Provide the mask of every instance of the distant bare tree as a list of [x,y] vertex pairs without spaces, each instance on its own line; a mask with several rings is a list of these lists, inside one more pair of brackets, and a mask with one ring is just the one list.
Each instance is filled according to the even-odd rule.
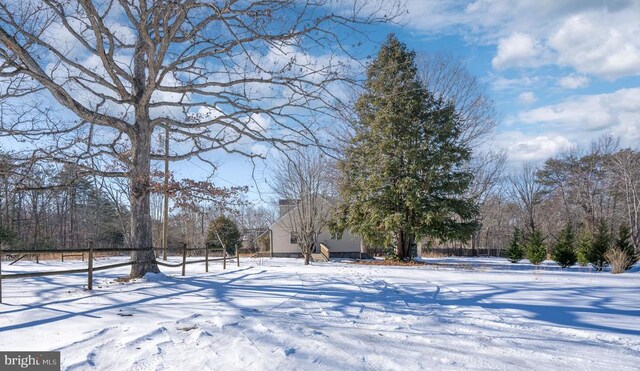
[[328,159],[320,150],[310,147],[283,158],[276,164],[273,174],[273,181],[272,186],[273,190],[281,199],[293,202],[292,209],[280,221],[282,228],[296,237],[303,256],[305,265],[309,264],[310,257],[317,241],[317,235],[328,225],[331,206],[328,192],[332,189],[330,173],[332,168]]
[[243,237],[247,237],[249,247],[253,250],[257,252],[258,248],[258,237],[266,231],[275,220],[275,211],[269,208],[248,203],[239,208],[237,218],[242,231]]
[[630,227],[631,235],[631,240],[636,251],[640,250],[640,151],[634,151],[630,149],[624,149],[610,156],[612,171],[616,178],[617,187],[624,197],[625,211],[627,223]]
[[451,55],[434,53],[420,55],[417,62],[423,83],[428,90],[436,97],[452,103],[460,119],[462,132],[461,140],[472,147],[487,139],[498,124],[498,116],[493,101],[485,94],[485,89],[475,76],[470,73],[462,60]]
[[542,202],[542,185],[537,180],[537,173],[538,169],[532,163],[524,163],[519,173],[513,174],[509,177],[511,185],[511,197],[518,203],[525,226],[530,234],[535,232],[539,225],[538,214],[539,207]]
[[489,151],[477,155],[473,158],[470,164],[472,174],[474,174],[473,180],[469,189],[467,192],[471,199],[473,199],[480,212],[477,217],[477,221],[480,227],[472,236],[472,244],[473,254],[475,257],[480,241],[480,237],[483,232],[483,221],[485,217],[485,205],[489,199],[491,199],[500,188],[503,182],[504,170],[507,158],[506,152],[502,151],[495,152]]
[[[185,0],[132,1],[116,0],[96,1],[26,0],[0,2],[0,80],[3,117],[0,136],[37,140],[37,146],[24,159],[74,164],[82,173],[110,177],[127,177],[129,181],[130,240],[132,246],[143,250],[132,254],[132,278],[158,271],[152,250],[152,223],[150,215],[150,162],[165,159],[162,147],[156,149],[151,138],[167,131],[171,141],[170,162],[200,157],[210,151],[218,150],[259,158],[246,143],[263,142],[278,149],[319,143],[318,127],[334,116],[339,86],[352,83],[350,65],[354,50],[345,48],[352,40],[358,25],[389,21],[399,10],[395,0],[384,3],[384,12],[379,1],[356,0],[349,4],[324,0],[211,1]],[[307,119],[311,116],[316,117],[312,126]]]

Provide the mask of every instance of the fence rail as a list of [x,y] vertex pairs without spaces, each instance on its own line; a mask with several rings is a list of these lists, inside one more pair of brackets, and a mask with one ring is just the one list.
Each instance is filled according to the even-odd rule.
[[[35,277],[70,274],[87,273],[87,290],[92,290],[93,284],[93,272],[117,268],[135,264],[134,261],[105,265],[94,267],[93,264],[95,259],[94,254],[98,252],[111,253],[141,251],[148,251],[148,249],[138,248],[95,249],[91,243],[88,248],[80,249],[62,249],[58,250],[40,249],[33,250],[15,249],[3,249],[0,245],[0,305],[2,302],[2,281],[8,279],[30,278]],[[63,257],[65,253],[80,253],[88,253],[88,264],[87,268],[83,268],[52,271],[6,274],[2,274],[2,256],[6,254],[43,254],[60,253]],[[223,261],[223,269],[226,269],[227,260],[236,260],[237,266],[240,266],[238,250],[238,246],[235,247],[235,256],[228,256],[225,249],[205,247],[207,248],[189,248],[184,244],[182,250],[182,262],[175,264],[167,263],[154,259],[155,263],[161,266],[168,267],[182,267],[182,276],[185,276],[186,270],[186,265],[200,263],[205,263],[205,271],[209,272],[209,261]],[[190,251],[205,251],[205,259],[187,261],[187,253]],[[222,252],[223,257],[213,258],[209,257],[209,251],[218,251]],[[154,248],[153,251],[163,251],[163,249],[158,249]]]
[[449,248],[445,247],[440,247],[436,248],[423,248],[421,252],[423,255],[434,254],[446,256],[470,257],[477,256],[505,257],[506,257],[506,250],[498,248],[478,248],[474,250],[470,248],[463,248],[453,247]]

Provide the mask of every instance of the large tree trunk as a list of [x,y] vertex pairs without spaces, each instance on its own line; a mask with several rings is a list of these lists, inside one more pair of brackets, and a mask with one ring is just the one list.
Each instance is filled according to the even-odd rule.
[[159,269],[155,261],[155,257],[153,252],[152,233],[152,226],[150,214],[150,156],[151,134],[139,121],[138,127],[143,129],[138,131],[134,139],[132,149],[132,162],[129,176],[130,180],[131,231],[131,246],[135,248],[140,248],[145,250],[132,252],[132,259],[133,263],[130,275],[132,278],[143,277],[147,272],[159,273]]
[[403,231],[399,231],[397,235],[397,242],[395,250],[396,254],[400,260],[411,260],[413,256],[412,255],[412,246],[415,241],[415,237],[412,235]]

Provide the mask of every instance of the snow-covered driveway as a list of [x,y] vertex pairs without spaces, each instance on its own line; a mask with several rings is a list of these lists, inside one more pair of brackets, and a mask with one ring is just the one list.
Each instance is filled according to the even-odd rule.
[[[354,265],[334,262],[303,267],[299,259],[244,260],[241,267],[223,271],[216,265],[205,275],[203,266],[189,265],[186,278],[177,276],[178,269],[126,284],[113,281],[116,276],[126,274],[127,269],[97,273],[93,293],[82,291],[85,275],[56,276],[3,281],[4,304],[0,306],[0,350],[61,350],[64,369],[146,370],[237,369],[274,370],[351,369],[567,369],[637,369],[640,364],[640,272],[614,276],[607,273],[527,269],[511,270],[487,259],[487,265],[470,270],[437,269],[433,267],[393,267]],[[3,263],[3,273],[60,268],[80,263],[49,262],[41,264],[22,262],[8,268]]]

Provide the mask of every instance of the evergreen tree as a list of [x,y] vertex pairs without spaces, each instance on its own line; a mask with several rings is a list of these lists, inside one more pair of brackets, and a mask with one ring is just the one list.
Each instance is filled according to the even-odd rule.
[[355,107],[358,118],[356,134],[345,151],[345,158],[339,165],[341,171],[340,196],[341,221],[337,224],[363,237],[367,244],[393,246],[398,259],[410,259],[416,242],[426,237],[434,237],[442,240],[467,240],[478,226],[474,219],[478,212],[473,202],[463,196],[473,177],[467,166],[472,152],[460,139],[461,127],[459,118],[451,104],[437,99],[425,89],[418,77],[414,54],[394,36],[390,34],[374,61],[368,66],[364,92],[359,98]]
[[544,240],[539,230],[535,230],[529,237],[527,243],[527,258],[532,264],[537,265],[543,262],[546,258],[547,252],[546,245],[544,244]]
[[610,236],[608,231],[608,227],[604,219],[600,219],[600,220],[597,226],[593,241],[591,247],[588,252],[587,256],[587,260],[599,271],[603,269],[606,263],[605,255],[610,246]]
[[524,258],[524,250],[520,242],[520,237],[521,233],[517,226],[514,230],[513,235],[508,248],[506,252],[507,257],[511,263],[516,263]]
[[586,266],[589,262],[588,257],[592,242],[590,233],[586,228],[582,233],[579,239],[577,249],[577,261],[580,266]]
[[237,224],[231,219],[225,216],[221,216],[210,222],[207,237],[207,246],[213,248],[221,249],[225,247],[228,255],[234,255],[236,246],[240,247],[241,241],[241,235]]
[[575,244],[575,239],[574,235],[573,230],[570,224],[568,224],[561,232],[558,242],[557,242],[552,255],[553,260],[559,265],[563,268],[572,266],[576,263],[577,257],[574,244]]
[[637,257],[634,251],[633,245],[631,243],[631,230],[624,224],[620,226],[619,231],[618,237],[615,241],[614,248],[618,249],[624,252],[628,256],[629,262],[624,268],[624,270],[627,270],[637,261]]

